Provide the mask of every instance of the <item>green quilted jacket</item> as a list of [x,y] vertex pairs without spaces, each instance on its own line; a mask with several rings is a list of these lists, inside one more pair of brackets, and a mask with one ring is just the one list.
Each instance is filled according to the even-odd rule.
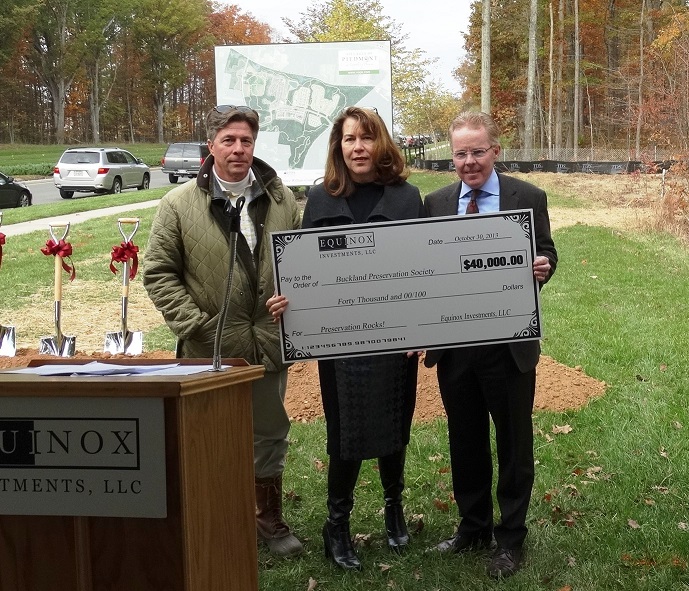
[[[228,233],[221,225],[217,214],[225,200],[221,192],[213,198],[214,187],[213,156],[207,158],[195,182],[190,181],[172,190],[161,200],[153,221],[149,241],[143,257],[143,284],[149,296],[178,340],[177,349],[178,356],[192,358],[212,358],[217,323],[224,299],[230,262]],[[257,223],[263,231],[253,266],[244,237],[239,235],[230,299],[221,344],[221,356],[243,358],[251,364],[262,364],[268,372],[282,370],[278,326],[267,312],[266,301],[274,292],[270,232],[300,228],[300,210],[290,189],[283,185],[273,169],[261,160],[255,158],[252,168],[261,188],[260,195],[252,204],[252,220],[258,215]],[[239,256],[241,246],[248,256]],[[241,216],[249,214],[246,207]]]

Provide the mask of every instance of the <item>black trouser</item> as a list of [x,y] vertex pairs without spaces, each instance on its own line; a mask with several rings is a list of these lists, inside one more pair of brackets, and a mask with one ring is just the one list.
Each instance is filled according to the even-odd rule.
[[[532,413],[535,390],[535,369],[525,373],[518,371],[506,344],[455,349],[446,352],[438,363],[438,378],[441,394],[447,417],[454,493],[461,518],[458,533],[471,537],[487,535],[493,529],[497,544],[506,548],[521,548],[527,533],[525,523],[534,480],[533,434]],[[501,514],[501,522],[493,528],[492,480],[493,472],[490,439],[490,418],[495,425],[498,465],[498,477],[496,495]]]

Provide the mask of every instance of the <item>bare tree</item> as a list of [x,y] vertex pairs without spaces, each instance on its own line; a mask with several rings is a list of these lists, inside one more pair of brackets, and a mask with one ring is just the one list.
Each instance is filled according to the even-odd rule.
[[80,62],[78,51],[74,50],[75,38],[73,26],[78,8],[66,0],[47,0],[38,11],[32,34],[31,52],[28,56],[32,69],[44,85],[51,98],[52,117],[56,143],[61,144],[65,142],[65,108],[67,100],[67,93],[77,72]]

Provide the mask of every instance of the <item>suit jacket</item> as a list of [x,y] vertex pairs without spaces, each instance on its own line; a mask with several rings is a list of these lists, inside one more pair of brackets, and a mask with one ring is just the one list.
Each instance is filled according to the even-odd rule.
[[[536,252],[536,256],[545,256],[549,259],[551,267],[550,273],[542,284],[548,281],[554,272],[557,264],[557,253],[551,235],[546,193],[538,187],[510,176],[498,173],[500,188],[499,202],[501,211],[520,209],[533,209]],[[429,217],[449,216],[457,213],[461,180],[431,193],[425,197],[425,207]],[[527,372],[535,368],[540,355],[540,343],[536,341],[524,341],[507,344],[517,366],[521,372]],[[448,350],[427,351],[425,362],[426,367],[434,366]]]

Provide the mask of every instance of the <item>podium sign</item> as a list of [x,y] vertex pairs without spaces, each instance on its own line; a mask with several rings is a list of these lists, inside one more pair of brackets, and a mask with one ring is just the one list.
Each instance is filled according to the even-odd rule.
[[0,397],[0,513],[8,515],[44,515],[165,518],[167,514],[166,500],[165,439],[163,400],[159,398],[42,398]]

